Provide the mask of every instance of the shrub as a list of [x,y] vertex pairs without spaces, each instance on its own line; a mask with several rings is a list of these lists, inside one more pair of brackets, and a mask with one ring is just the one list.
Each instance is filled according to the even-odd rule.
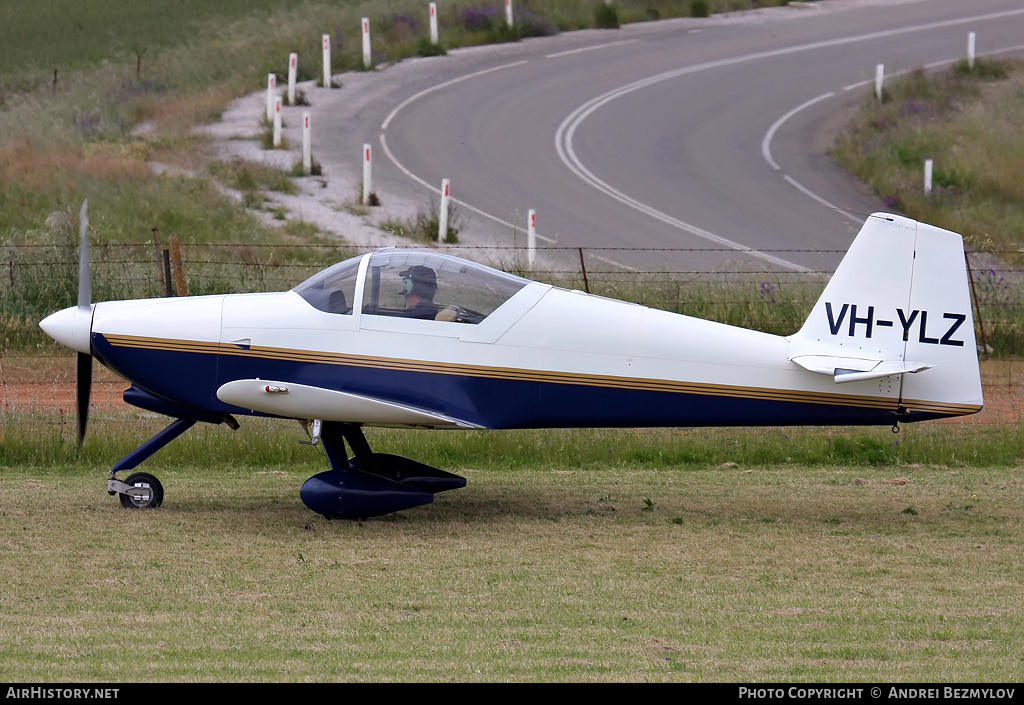
[[620,26],[617,9],[605,1],[601,1],[594,9],[595,27],[605,29],[618,29]]
[[440,44],[433,44],[428,37],[423,37],[418,40],[416,46],[416,54],[423,57],[444,56],[448,53],[446,51]]

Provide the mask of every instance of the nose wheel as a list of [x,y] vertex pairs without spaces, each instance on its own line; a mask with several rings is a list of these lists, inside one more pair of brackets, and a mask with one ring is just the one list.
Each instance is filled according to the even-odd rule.
[[153,475],[146,473],[134,473],[126,478],[117,489],[122,506],[129,509],[156,508],[160,506],[163,500],[164,492],[162,485]]

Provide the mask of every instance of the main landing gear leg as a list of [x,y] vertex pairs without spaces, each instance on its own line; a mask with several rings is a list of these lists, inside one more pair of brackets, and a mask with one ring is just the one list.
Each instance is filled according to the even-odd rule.
[[[309,478],[302,486],[300,495],[306,506],[330,519],[359,519],[391,513],[433,502],[434,493],[464,487],[467,481],[461,477],[401,456],[372,452],[360,425],[325,421],[322,425],[321,439],[327,453],[332,469]],[[348,459],[345,447],[346,440],[354,453],[354,458]]]
[[107,484],[109,494],[119,494],[122,506],[129,508],[155,508],[161,505],[164,495],[162,486],[154,475],[146,473],[135,473],[128,476],[124,482],[117,480],[115,475],[120,471],[133,469],[194,425],[197,420],[181,418],[175,421],[116,463],[111,471]]

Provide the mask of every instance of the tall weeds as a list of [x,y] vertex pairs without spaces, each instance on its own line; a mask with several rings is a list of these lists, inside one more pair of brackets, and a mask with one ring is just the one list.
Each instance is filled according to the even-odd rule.
[[[1024,118],[1024,64],[1010,61],[978,61],[972,71],[964,64],[946,72],[930,73],[920,70],[890,82],[883,103],[869,97],[837,142],[834,152],[839,162],[874,188],[891,209],[963,234],[973,249],[998,251],[1002,260],[1021,262],[1019,251],[1024,245],[1024,181],[1019,176],[1024,160],[1024,145],[1019,128]],[[923,182],[924,159],[934,160],[933,193],[925,194]]]

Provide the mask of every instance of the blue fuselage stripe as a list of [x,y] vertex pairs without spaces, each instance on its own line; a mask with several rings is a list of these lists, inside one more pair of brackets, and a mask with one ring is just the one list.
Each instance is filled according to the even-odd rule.
[[[217,412],[245,414],[252,412],[219,401],[215,391],[226,382],[255,378],[285,381],[384,399],[428,409],[487,428],[732,426],[814,425],[865,425],[892,424],[896,417],[896,400],[889,406],[876,399],[865,400],[864,405],[786,398],[784,392],[773,398],[739,392],[689,391],[555,381],[538,372],[539,379],[504,375],[460,374],[456,371],[407,369],[281,358],[233,349],[228,353],[115,345],[98,333],[93,340],[94,353],[101,362],[149,392],[177,402]],[[908,420],[921,420],[949,415],[944,413],[914,412]]]

